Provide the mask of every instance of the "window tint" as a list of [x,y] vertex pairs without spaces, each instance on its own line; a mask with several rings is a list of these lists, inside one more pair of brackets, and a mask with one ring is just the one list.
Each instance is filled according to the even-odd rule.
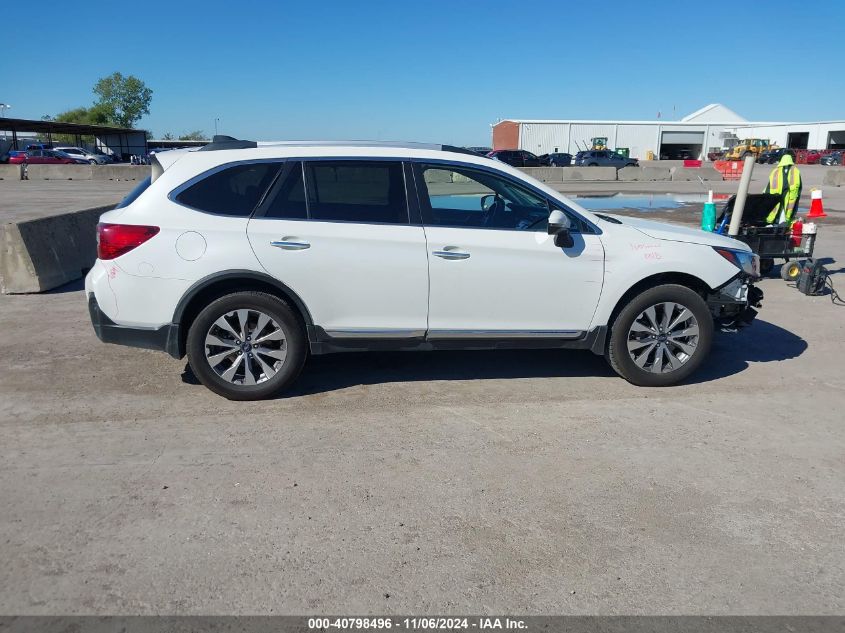
[[405,224],[409,223],[402,162],[326,161],[306,163],[310,218],[314,220],[325,220],[374,223],[396,223]]
[[545,199],[509,180],[484,171],[467,168],[429,165],[421,167],[426,192],[423,196],[423,211],[424,223],[429,225],[471,228],[490,228],[520,230],[546,230],[549,212],[549,208]]
[[233,216],[249,216],[258,203],[280,167],[280,163],[246,163],[232,166],[211,174],[182,191],[175,199],[179,203],[205,212]]
[[307,219],[307,210],[302,169],[302,164],[297,161],[288,164],[288,170],[285,176],[278,183],[271,195],[272,199],[266,207],[265,218]]

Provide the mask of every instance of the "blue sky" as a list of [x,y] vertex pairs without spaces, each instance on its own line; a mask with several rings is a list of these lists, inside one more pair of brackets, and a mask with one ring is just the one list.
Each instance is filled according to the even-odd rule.
[[[490,144],[490,124],[500,118],[588,118],[653,119],[659,110],[665,118],[680,117],[710,102],[721,102],[751,120],[810,120],[845,119],[845,82],[842,70],[845,2],[688,1],[507,2],[496,0],[369,1],[193,2],[5,2],[5,23],[23,35],[15,45],[8,41],[0,58],[0,102],[13,104],[8,116],[36,118],[93,102],[92,87],[96,80],[116,70],[141,77],[154,92],[150,114],[138,124],[158,135],[200,129],[212,133],[216,116],[222,133],[259,140],[319,138],[409,140],[477,145]],[[759,50],[746,59],[747,48]]]

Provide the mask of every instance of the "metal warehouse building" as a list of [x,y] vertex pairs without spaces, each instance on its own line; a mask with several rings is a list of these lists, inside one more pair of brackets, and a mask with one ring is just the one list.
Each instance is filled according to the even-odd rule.
[[593,137],[607,137],[610,149],[629,148],[631,157],[646,159],[649,151],[653,152],[655,158],[671,159],[689,156],[704,158],[708,152],[735,145],[738,140],[746,138],[768,138],[782,147],[791,147],[797,149],[836,149],[845,147],[845,121],[809,123],[751,122],[721,104],[711,104],[677,121],[545,120],[507,119],[493,125],[493,149],[523,149],[539,155],[554,152],[574,153],[589,148]]

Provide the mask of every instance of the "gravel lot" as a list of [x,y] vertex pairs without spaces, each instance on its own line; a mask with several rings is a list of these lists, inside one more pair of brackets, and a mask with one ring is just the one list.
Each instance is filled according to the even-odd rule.
[[[0,475],[0,614],[251,614],[461,612],[648,614],[840,614],[845,612],[845,432],[845,307],[833,306],[828,297],[806,298],[777,278],[763,281],[766,302],[757,325],[741,334],[719,338],[709,366],[688,385],[658,390],[635,388],[613,375],[602,359],[585,352],[498,352],[346,355],[312,358],[294,394],[271,402],[231,404],[193,383],[184,365],[163,354],[100,344],[91,329],[80,284],[49,295],[0,296],[0,435],[3,447]],[[845,289],[845,227],[822,227],[817,254],[828,256],[839,289]]]

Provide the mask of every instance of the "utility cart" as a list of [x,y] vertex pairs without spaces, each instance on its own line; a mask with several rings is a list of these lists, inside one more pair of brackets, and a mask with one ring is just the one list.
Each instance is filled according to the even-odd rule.
[[[773,269],[776,259],[782,259],[787,262],[781,269],[781,277],[786,280],[795,280],[801,271],[798,260],[812,258],[816,239],[815,224],[805,224],[810,231],[803,231],[799,234],[794,234],[792,226],[782,225],[766,226],[766,218],[780,201],[780,196],[772,194],[748,194],[739,232],[735,238],[746,243],[760,258],[761,275],[767,275]],[[729,224],[736,196],[732,196],[726,202],[717,221],[717,232],[727,234]]]

